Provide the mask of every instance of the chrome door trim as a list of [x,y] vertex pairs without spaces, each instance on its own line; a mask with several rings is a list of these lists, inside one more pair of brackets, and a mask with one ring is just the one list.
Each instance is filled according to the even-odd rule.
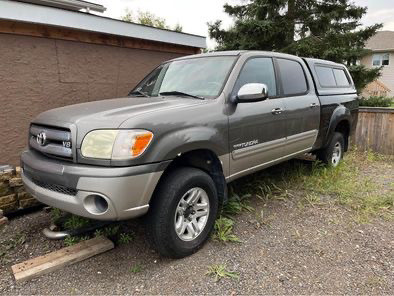
[[318,132],[318,130],[309,130],[311,131],[304,132],[287,137],[287,144],[290,144],[295,142],[304,140],[311,139],[315,140],[317,136]]
[[262,169],[276,164],[283,161],[290,159],[297,155],[309,152],[312,148],[313,147],[309,147],[309,148],[299,151],[290,154],[273,160],[254,166],[244,170],[238,172],[226,177],[226,182],[230,182],[236,179],[251,173]]
[[285,150],[285,154],[290,154],[294,152],[292,151],[298,151],[306,149],[313,146],[316,140],[318,134],[318,130],[316,130],[318,129],[312,130],[293,135],[287,137],[286,144],[284,148]]
[[286,141],[286,138],[283,138],[279,139],[254,145],[248,147],[242,148],[232,151],[232,159],[237,160],[244,157],[250,156],[257,153],[261,153],[271,149],[275,149],[285,145]]

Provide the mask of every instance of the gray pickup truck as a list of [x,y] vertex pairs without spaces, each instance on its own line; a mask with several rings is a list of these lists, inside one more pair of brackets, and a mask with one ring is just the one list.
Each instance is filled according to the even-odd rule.
[[208,239],[221,205],[227,201],[227,183],[241,177],[305,153],[311,152],[328,165],[337,166],[348,147],[349,137],[355,128],[358,114],[357,92],[346,66],[328,61],[304,58],[278,53],[254,51],[228,51],[182,57],[161,64],[137,85],[126,97],[67,106],[42,113],[30,123],[28,150],[21,154],[22,179],[27,190],[41,202],[77,215],[99,220],[125,220],[146,214],[146,233],[153,247],[164,256],[179,258],[192,254]]

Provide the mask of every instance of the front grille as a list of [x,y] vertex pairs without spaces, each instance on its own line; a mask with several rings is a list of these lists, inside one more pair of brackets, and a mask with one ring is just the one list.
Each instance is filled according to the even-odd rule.
[[61,185],[55,184],[53,184],[37,180],[33,178],[32,177],[31,181],[38,186],[46,189],[49,190],[63,194],[67,195],[74,196],[78,193],[77,189],[69,188]]
[[70,130],[62,128],[50,127],[32,124],[30,128],[29,142],[29,146],[35,150],[40,152],[46,155],[60,158],[65,159],[72,160],[73,157],[71,139],[71,134]]

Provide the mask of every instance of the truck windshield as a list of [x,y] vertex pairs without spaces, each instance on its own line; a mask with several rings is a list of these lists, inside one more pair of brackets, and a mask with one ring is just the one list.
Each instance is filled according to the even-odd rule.
[[130,92],[131,95],[155,97],[161,95],[173,95],[196,98],[216,98],[219,94],[236,58],[235,56],[218,56],[212,57],[194,58],[174,61],[162,64],[146,77],[134,90]]

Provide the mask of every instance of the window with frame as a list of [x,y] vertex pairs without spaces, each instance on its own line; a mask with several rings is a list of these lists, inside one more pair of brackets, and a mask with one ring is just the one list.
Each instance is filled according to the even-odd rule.
[[240,73],[236,83],[233,90],[233,95],[236,95],[241,87],[246,84],[251,83],[261,83],[266,85],[268,89],[268,93],[270,97],[277,95],[275,73],[272,58],[266,57],[255,57],[257,58],[252,58],[246,61]]
[[321,87],[331,88],[336,87],[347,87],[350,85],[350,81],[347,75],[346,74],[344,69],[337,68],[333,68],[328,66],[315,66],[315,69],[319,83]]
[[308,89],[308,87],[304,71],[300,63],[296,61],[286,59],[282,59],[278,58],[277,61],[279,69],[282,85],[283,90],[283,94],[286,96],[300,95],[306,93]]
[[334,75],[333,70],[331,67],[321,66],[315,66],[315,68],[318,78],[320,86],[325,87],[336,87],[336,83]]
[[348,77],[343,69],[338,69],[334,68],[333,71],[335,77],[336,83],[338,87],[346,87],[350,85],[350,81],[349,81]]
[[388,53],[382,53],[380,54],[373,54],[372,61],[372,65],[377,67],[382,66],[384,66],[389,65],[390,61],[390,54]]

